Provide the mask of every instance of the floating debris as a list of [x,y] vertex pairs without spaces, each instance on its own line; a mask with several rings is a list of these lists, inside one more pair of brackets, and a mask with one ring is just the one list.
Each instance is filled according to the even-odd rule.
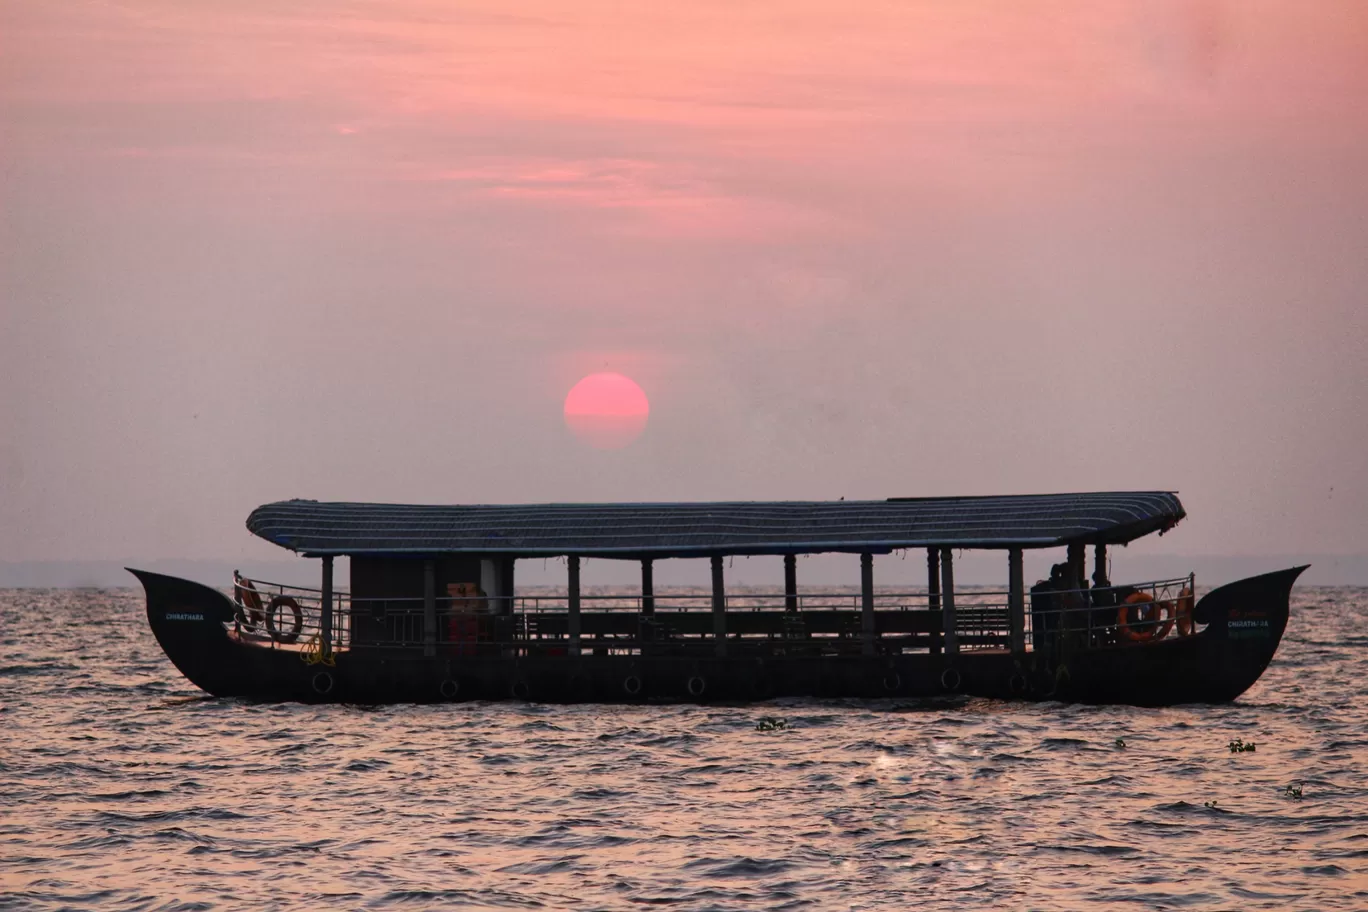
[[1299,781],[1294,784],[1287,785],[1284,790],[1284,797],[1296,800],[1303,799],[1303,790],[1304,782]]
[[1231,753],[1254,752],[1256,749],[1256,744],[1252,742],[1246,743],[1241,738],[1237,738],[1228,742],[1228,747]]
[[755,730],[763,732],[782,730],[786,730],[787,726],[785,719],[774,717],[763,717],[756,723]]
[[1124,738],[1119,737],[1115,739],[1114,745],[1118,749],[1124,749],[1127,747],[1127,743]]

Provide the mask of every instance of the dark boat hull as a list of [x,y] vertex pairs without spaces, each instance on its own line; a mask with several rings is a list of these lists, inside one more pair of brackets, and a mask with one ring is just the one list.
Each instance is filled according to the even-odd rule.
[[272,701],[383,703],[516,699],[558,703],[755,701],[790,696],[849,698],[927,697],[956,693],[993,698],[1159,706],[1194,702],[1231,702],[1256,682],[1274,656],[1288,621],[1291,588],[1304,566],[1238,581],[1210,592],[1196,605],[1195,616],[1206,628],[1198,634],[1146,644],[1077,649],[1057,654],[965,651],[956,657],[923,653],[882,656],[776,656],[761,658],[649,656],[468,656],[427,658],[359,650],[339,652],[334,666],[308,662],[299,652],[244,643],[231,635],[235,604],[219,591],[191,581],[133,570],[146,589],[148,622],[167,656],[192,683],[214,696]]

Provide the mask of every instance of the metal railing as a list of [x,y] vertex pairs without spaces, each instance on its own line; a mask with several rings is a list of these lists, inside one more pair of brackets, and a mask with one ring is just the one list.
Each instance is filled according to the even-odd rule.
[[1101,588],[1053,590],[1039,585],[1028,594],[1027,615],[1028,639],[1035,651],[1153,642],[1171,636],[1186,636],[1201,632],[1191,612],[1195,604],[1195,573],[1183,577]]
[[[332,653],[358,649],[436,650],[440,655],[557,653],[574,649],[593,654],[636,654],[665,645],[712,651],[720,640],[713,625],[713,595],[708,589],[662,590],[649,597],[590,587],[579,594],[581,629],[571,629],[569,592],[555,590],[509,596],[463,595],[435,597],[430,610],[423,596],[358,598],[343,589],[332,593],[330,636]],[[1194,578],[1190,576],[1104,589],[1042,590],[1040,584],[1025,593],[1024,635],[1027,647],[1036,651],[1146,641],[1197,632],[1190,616]],[[738,587],[723,596],[725,640],[740,647],[759,644],[790,652],[798,640],[825,654],[860,653],[865,638],[862,622],[863,595],[857,588],[795,594]],[[235,581],[233,592],[238,608],[232,629],[243,642],[272,649],[319,650],[323,632],[322,595],[319,589],[244,579]],[[947,599],[924,589],[874,590],[873,607],[879,622],[874,636],[880,652],[940,651],[944,644],[941,609]],[[962,651],[1008,649],[1011,641],[1010,594],[1003,590],[963,587],[954,592],[956,646]]]
[[[233,634],[243,642],[275,649],[287,649],[307,653],[320,650],[323,630],[322,591],[318,589],[253,580],[235,575],[234,584],[231,591],[236,607],[233,624]],[[339,624],[337,620],[346,618],[350,612],[348,593],[334,591],[331,604],[333,620],[330,631],[331,647],[334,652],[349,648],[349,631],[345,623]]]

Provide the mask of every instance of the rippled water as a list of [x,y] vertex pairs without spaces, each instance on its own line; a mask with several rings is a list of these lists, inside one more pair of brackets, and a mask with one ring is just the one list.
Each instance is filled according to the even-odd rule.
[[[139,591],[8,591],[0,599],[0,909],[422,908],[681,909],[1131,908],[1368,909],[1368,589],[1298,589],[1287,640],[1265,678],[1236,705],[1152,710],[960,701],[930,704],[781,701],[750,707],[550,707],[509,703],[379,708],[255,705],[200,697],[163,658],[143,619]],[[1226,744],[1237,737],[1257,745],[1256,752],[1232,754]],[[787,729],[756,731],[764,716],[782,717]],[[1285,794],[1300,781],[1303,798]]]

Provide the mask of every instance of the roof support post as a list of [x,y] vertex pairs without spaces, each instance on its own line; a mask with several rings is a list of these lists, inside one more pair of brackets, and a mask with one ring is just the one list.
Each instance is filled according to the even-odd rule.
[[646,558],[641,561],[641,611],[642,615],[649,617],[654,615],[655,607],[653,580],[653,559]]
[[637,624],[638,636],[642,643],[642,655],[648,654],[644,644],[655,639],[654,619],[655,607],[653,576],[653,559],[644,557],[641,561],[641,590],[640,611]]
[[1104,586],[1109,579],[1107,568],[1107,545],[1104,543],[1096,543],[1094,550],[1094,570],[1092,579],[1095,586]]
[[[939,550],[935,547],[927,547],[928,609],[933,612],[941,612],[941,595]],[[933,632],[931,637],[930,654],[939,654],[942,650],[941,637],[938,632]]]
[[726,631],[726,602],[723,563],[723,557],[715,554],[711,559],[713,628],[716,654],[720,657],[725,656],[727,652]]
[[437,627],[435,569],[435,559],[426,559],[423,563],[424,588],[423,593],[423,653],[425,657],[434,657],[436,653]]
[[515,597],[515,557],[506,557],[499,562],[500,594],[502,598],[499,613],[510,617],[514,615]]
[[785,610],[792,613],[798,611],[799,604],[797,591],[796,568],[796,554],[787,554],[783,556],[784,568],[785,592]]
[[875,654],[875,626],[872,554],[863,552],[860,556],[861,574],[861,612],[862,654],[867,656]]
[[330,555],[322,557],[322,577],[320,597],[319,645],[320,649],[320,656],[329,658],[332,654],[333,630],[333,580],[334,558]]
[[1011,652],[1018,657],[1025,653],[1025,608],[1023,552],[1020,547],[1009,549],[1009,581],[1008,602],[1009,624],[1009,641]]
[[943,629],[945,654],[949,657],[958,656],[958,647],[956,633],[956,615],[954,597],[953,557],[952,548],[942,547],[940,556],[941,576],[941,597],[943,604]]
[[568,575],[568,618],[567,631],[569,639],[569,654],[576,657],[580,655],[581,621],[580,556],[571,555],[567,557]]

